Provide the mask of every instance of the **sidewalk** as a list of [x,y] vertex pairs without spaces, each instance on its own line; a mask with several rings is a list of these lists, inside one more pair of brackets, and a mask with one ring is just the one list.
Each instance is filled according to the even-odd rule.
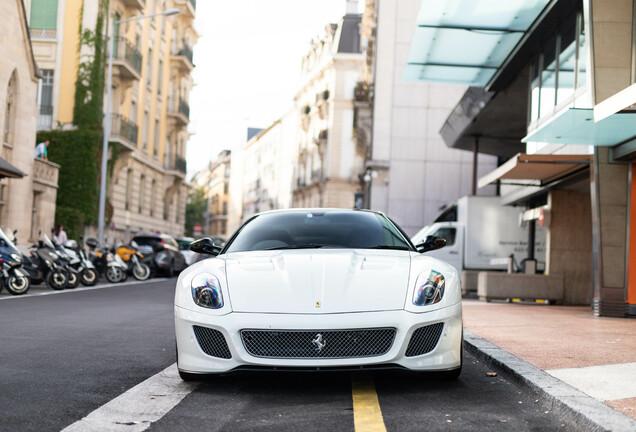
[[[588,307],[560,306],[536,304],[500,303],[487,303],[474,300],[463,300],[464,327],[467,332],[467,348],[485,360],[503,367],[524,382],[530,381],[540,388],[534,388],[541,393],[541,386],[546,387],[546,395],[553,395],[555,399],[576,400],[574,410],[585,416],[587,411],[604,411],[619,422],[615,425],[636,425],[633,421],[614,414],[619,412],[636,420],[636,319],[594,317],[592,309]],[[614,410],[606,410],[600,401]],[[597,417],[597,425],[605,417]]]

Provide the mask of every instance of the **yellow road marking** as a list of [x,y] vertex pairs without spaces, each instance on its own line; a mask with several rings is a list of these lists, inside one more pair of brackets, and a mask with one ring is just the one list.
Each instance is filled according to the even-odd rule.
[[377,394],[375,390],[374,384],[370,376],[361,376],[359,377],[352,377],[352,392],[353,402],[354,424],[355,431],[360,432],[386,432],[386,428],[383,419],[379,403]]

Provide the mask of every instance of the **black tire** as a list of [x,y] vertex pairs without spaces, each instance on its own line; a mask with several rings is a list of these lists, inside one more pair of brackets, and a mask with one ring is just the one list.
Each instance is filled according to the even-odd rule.
[[98,280],[98,274],[96,270],[92,268],[88,268],[83,270],[79,277],[80,282],[85,286],[93,286],[97,284]]
[[140,263],[133,267],[132,273],[134,278],[141,281],[147,280],[150,276],[151,271],[148,265]]
[[46,278],[46,283],[51,289],[56,290],[61,290],[65,288],[68,282],[68,274],[64,272],[57,270],[58,271],[53,271],[48,274]]
[[68,281],[66,287],[68,289],[72,289],[76,288],[79,284],[80,282],[79,278],[77,274],[69,270],[68,275]]
[[117,267],[112,267],[108,266],[105,272],[106,279],[111,283],[116,283],[120,282],[123,278],[123,271]]
[[30,282],[29,278],[25,276],[21,276],[11,275],[7,280],[6,285],[7,291],[13,295],[20,295],[24,294],[28,291],[30,286]]

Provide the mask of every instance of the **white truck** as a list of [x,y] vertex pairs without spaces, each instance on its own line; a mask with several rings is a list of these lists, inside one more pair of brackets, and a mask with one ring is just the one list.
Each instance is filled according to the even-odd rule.
[[[502,206],[500,196],[464,196],[443,211],[433,224],[424,227],[411,238],[414,244],[421,243],[429,235],[441,237],[447,241],[447,245],[440,249],[428,252],[427,255],[444,260],[455,267],[462,276],[462,286],[464,291],[475,290],[478,271],[507,271],[509,258],[514,257],[514,272],[528,256],[529,228],[520,226],[520,216],[525,209],[520,207]],[[546,230],[537,226],[535,233],[535,257],[538,272],[545,269],[545,252]]]

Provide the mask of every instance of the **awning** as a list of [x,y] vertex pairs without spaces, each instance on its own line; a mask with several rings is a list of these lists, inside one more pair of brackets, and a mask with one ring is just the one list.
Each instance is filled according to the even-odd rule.
[[618,113],[610,116],[598,122],[594,122],[594,113],[592,109],[586,109],[570,108],[529,134],[523,138],[522,142],[529,142],[563,144],[572,144],[598,146],[613,146],[636,137],[636,113]]
[[504,1],[488,0],[423,0],[417,20],[417,26],[412,40],[402,79],[409,81],[427,81],[453,83],[483,87],[489,82],[546,6],[551,0],[508,0]]
[[551,182],[562,178],[588,167],[591,161],[592,155],[535,154],[530,155],[522,153],[519,153],[502,165],[490,173],[480,178],[478,184],[479,188],[483,187],[500,179],[513,180],[532,180],[539,181],[532,186],[542,186]]
[[17,168],[12,165],[4,159],[0,157],[0,178],[6,177],[13,178],[21,178],[26,176],[27,174],[24,173]]

